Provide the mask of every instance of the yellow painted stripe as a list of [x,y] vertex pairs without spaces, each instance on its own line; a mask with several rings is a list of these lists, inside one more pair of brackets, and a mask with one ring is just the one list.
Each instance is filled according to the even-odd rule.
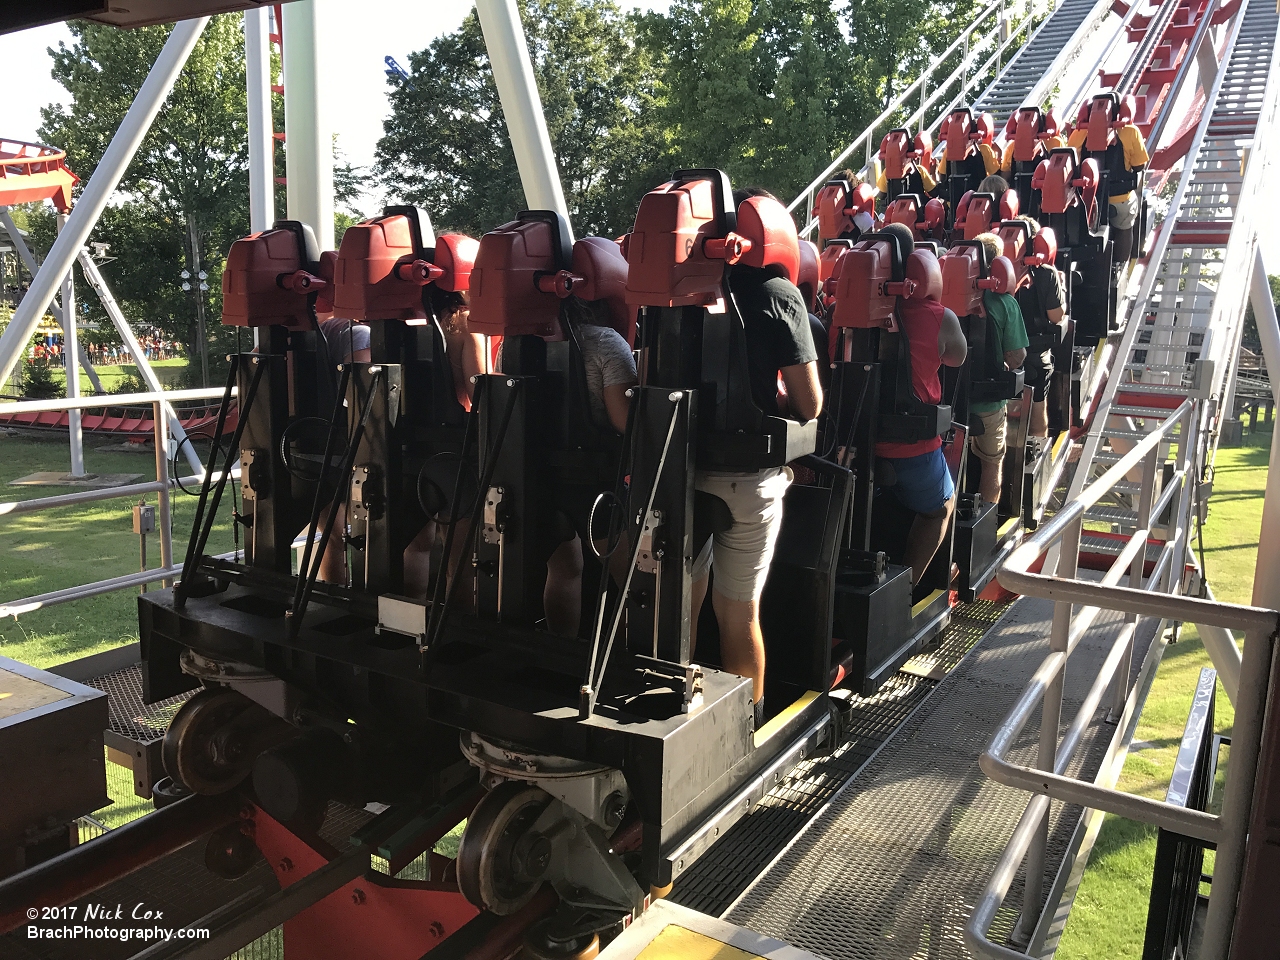
[[1020,516],[1013,516],[1008,519],[998,529],[998,538],[1002,538],[1021,522]]
[[781,712],[754,733],[754,746],[760,746],[779,731],[792,719],[821,695],[819,692],[810,690],[803,694]]
[[758,955],[749,953],[731,945],[678,925],[668,924],[638,955],[636,960],[764,960]]
[[934,590],[930,595],[913,605],[911,615],[913,619],[922,612],[940,596],[945,592],[942,590]]

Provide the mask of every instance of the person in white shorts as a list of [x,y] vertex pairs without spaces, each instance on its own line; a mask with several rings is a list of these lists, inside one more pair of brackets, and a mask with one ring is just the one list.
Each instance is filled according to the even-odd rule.
[[[780,529],[784,494],[793,477],[789,466],[744,473],[697,471],[694,488],[724,500],[734,521],[728,530],[712,535],[694,563],[691,614],[696,643],[696,624],[708,587],[708,573],[713,575],[712,601],[720,634],[721,659],[724,669],[752,680],[758,727],[763,718],[765,651],[760,622],[760,601]],[[754,402],[766,415],[787,416],[803,422],[817,417],[822,407],[822,392],[817,365],[817,353],[803,297],[778,267],[754,268],[739,264],[732,269],[728,285],[742,318],[748,355],[748,373]],[[766,191],[755,189],[734,192],[735,206],[752,196],[770,196]],[[780,395],[777,385],[779,374],[786,389]]]

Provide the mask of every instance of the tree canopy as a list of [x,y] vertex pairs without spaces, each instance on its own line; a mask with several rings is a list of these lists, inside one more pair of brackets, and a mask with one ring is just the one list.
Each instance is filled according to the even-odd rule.
[[[651,57],[639,41],[636,16],[624,16],[610,0],[522,0],[521,9],[548,128],[572,218],[578,233],[609,233],[626,229],[639,198],[637,172],[649,173],[660,152],[657,129],[651,125],[654,72]],[[507,220],[526,204],[477,15],[472,11],[459,29],[410,56],[409,78],[390,78],[392,111],[377,149],[388,188],[405,200],[428,207],[437,226],[479,234]]]
[[[889,103],[974,12],[975,0],[905,0],[888,6],[879,0],[675,0],[666,12],[622,15],[612,0],[519,0],[553,146],[577,233],[617,234],[629,229],[640,195],[678,168],[716,166],[726,170],[734,182],[760,185],[789,200]],[[411,56],[409,78],[390,77],[392,112],[378,147],[387,189],[404,199],[427,206],[441,225],[477,234],[509,219],[525,202],[476,15],[471,14],[459,29]]]

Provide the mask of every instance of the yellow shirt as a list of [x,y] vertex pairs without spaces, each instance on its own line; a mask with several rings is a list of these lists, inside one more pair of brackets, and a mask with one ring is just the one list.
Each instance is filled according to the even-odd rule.
[[[920,175],[925,191],[930,193],[935,189],[937,182],[926,167],[916,163],[915,168]],[[880,193],[885,193],[887,189],[887,178],[879,160],[875,159],[873,163],[876,174],[876,186]]]
[[[1141,132],[1134,124],[1127,124],[1116,131],[1117,139],[1122,145],[1126,170],[1131,171],[1148,163],[1150,158]],[[1069,139],[1068,145],[1078,150],[1082,149],[1087,139],[1087,130],[1082,128],[1073,131]],[[1113,195],[1108,199],[1115,200],[1128,199],[1134,191],[1129,192]]]
[[[986,143],[979,143],[978,148],[980,154],[983,158],[986,175],[993,175],[1001,170],[1001,159],[993,145]],[[938,163],[938,176],[946,176],[946,158],[945,153]]]
[[[1003,153],[1001,165],[1001,173],[1007,175],[1011,173],[1014,160],[1014,143],[1011,139],[1005,146]],[[1057,148],[1067,146],[1067,140],[1058,134],[1043,140],[1045,155]]]

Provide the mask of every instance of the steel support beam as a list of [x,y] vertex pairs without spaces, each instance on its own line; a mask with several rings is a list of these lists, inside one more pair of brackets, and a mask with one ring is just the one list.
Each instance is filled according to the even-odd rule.
[[569,215],[518,8],[515,0],[476,0],[476,8],[528,205],[532,209],[556,210],[569,220]]
[[[33,278],[38,271],[39,266],[11,217],[7,207],[0,206],[0,223],[9,235],[23,263]],[[78,345],[78,360],[85,371],[95,391],[100,394],[106,392],[98,375],[83,347]],[[60,306],[51,302],[48,309],[58,321],[65,333],[66,321]]]
[[285,91],[286,181],[288,218],[309,224],[315,232],[321,252],[334,248],[333,165],[333,136],[319,66],[329,60],[324,46],[324,28],[329,10],[325,0],[297,0],[283,5],[283,79]]
[[[64,339],[62,355],[66,380],[65,395],[71,399],[77,399],[80,395],[78,354],[79,346],[74,293],[74,269],[68,269],[61,286],[62,324]],[[74,477],[85,477],[81,410],[72,407],[68,412],[70,475]],[[67,214],[57,214],[57,229],[59,234],[65,229],[68,218]]]
[[0,386],[8,379],[64,277],[71,267],[167,97],[210,18],[201,17],[176,24],[70,215],[66,227],[59,235],[0,339]]
[[268,17],[270,12],[267,6],[245,10],[244,21],[248,118],[250,224],[251,231],[258,232],[269,228],[274,219],[273,130],[271,92],[271,73]]
[[[90,283],[126,346],[132,355],[136,366],[149,391],[160,393],[163,389],[155,372],[143,354],[142,348],[95,263],[85,250],[81,249],[79,260],[86,280]],[[165,401],[163,405],[169,417],[171,431],[189,465],[196,474],[203,474],[204,467],[191,443],[185,442],[187,435],[171,403]]]

